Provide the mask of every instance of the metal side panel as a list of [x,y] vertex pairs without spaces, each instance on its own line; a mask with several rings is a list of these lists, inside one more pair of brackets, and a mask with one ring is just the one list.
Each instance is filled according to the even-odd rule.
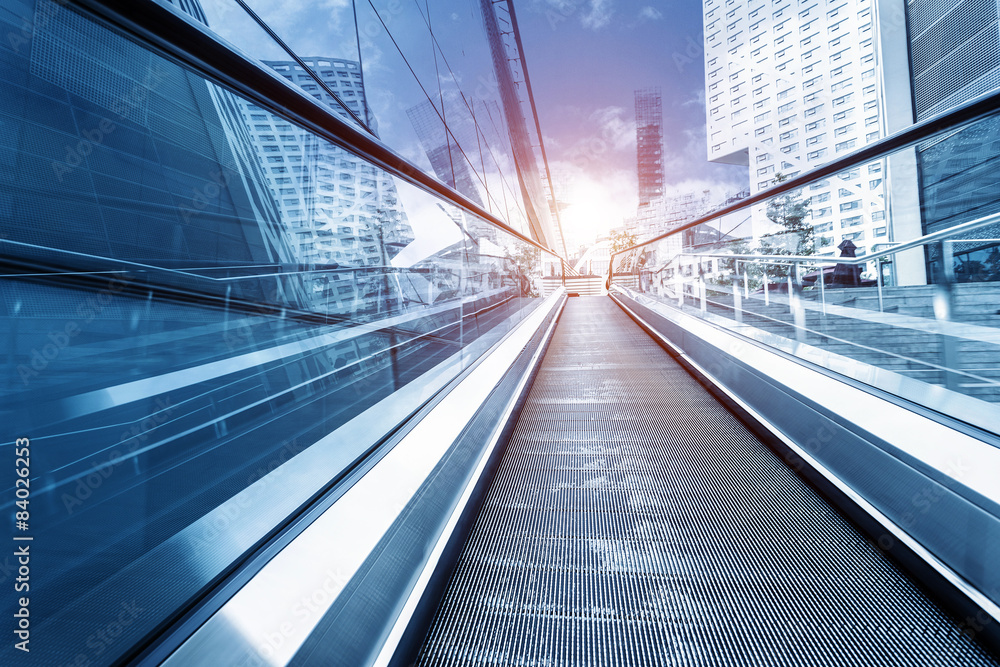
[[182,644],[174,641],[156,654],[143,657],[146,664],[233,666],[297,664],[350,665],[371,664],[383,648],[444,531],[465,487],[475,483],[493,446],[492,431],[504,428],[507,404],[516,401],[528,364],[535,360],[565,297],[560,291],[547,298],[433,401],[341,484],[303,515],[301,530],[267,549],[266,562],[212,615],[186,633]]
[[690,364],[738,414],[743,414],[792,467],[823,491],[876,542],[900,562],[958,616],[967,630],[1000,652],[1000,571],[994,565],[1000,561],[1000,489],[997,485],[1000,451],[995,436],[957,427],[946,415],[937,416],[879,391],[806,364],[656,302],[642,303],[621,293],[621,302],[679,353],[683,363]]
[[609,298],[570,298],[489,492],[418,658],[421,665],[1000,665],[851,524],[789,468],[612,302]]

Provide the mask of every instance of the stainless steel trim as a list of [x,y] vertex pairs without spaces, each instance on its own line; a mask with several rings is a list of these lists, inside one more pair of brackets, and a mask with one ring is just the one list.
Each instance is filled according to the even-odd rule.
[[256,104],[288,119],[320,137],[355,154],[401,179],[456,206],[557,257],[557,253],[511,227],[458,192],[428,175],[380,141],[336,115],[328,108],[232,45],[228,44],[195,19],[152,0],[71,0],[75,4],[98,16],[169,59],[250,100]]
[[714,347],[724,356],[737,355],[742,362],[767,374],[770,379],[810,399],[833,414],[851,415],[852,422],[865,431],[944,474],[986,498],[1000,505],[1000,478],[995,474],[1000,467],[1000,449],[847,383],[807,367],[769,349],[740,339],[734,334],[687,314],[654,301],[643,305]]
[[287,664],[390,526],[403,511],[421,483],[520,353],[553,307],[563,298],[561,289],[546,299],[487,357],[370,470],[265,566],[162,664],[219,667],[253,664]]
[[1000,622],[1000,607],[915,540],[901,527],[867,501],[821,463],[787,437],[772,423],[716,379],[711,373],[659,332],[648,322],[619,300],[614,300],[633,317],[640,322],[660,340],[693,367],[731,400],[755,419],[808,465],[881,525],[884,530],[922,559],[941,576],[989,615],[996,622]]

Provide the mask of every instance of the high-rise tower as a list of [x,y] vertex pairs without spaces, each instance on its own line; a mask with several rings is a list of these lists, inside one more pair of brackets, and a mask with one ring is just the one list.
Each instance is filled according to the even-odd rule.
[[[882,86],[877,65],[875,0],[858,0],[801,7],[784,4],[759,5],[748,0],[704,0],[706,104],[709,161],[748,166],[751,195],[769,188],[778,176],[791,177],[874,142],[885,135]],[[885,199],[884,162],[875,162],[814,184],[803,197],[811,200],[811,219],[821,253],[832,253],[843,240],[852,240],[859,248],[859,255],[890,240]],[[775,228],[760,212],[754,214],[754,236],[770,232]]]
[[635,111],[637,138],[637,164],[639,204],[641,208],[664,195],[663,147],[662,96],[659,88],[650,88],[635,91]]

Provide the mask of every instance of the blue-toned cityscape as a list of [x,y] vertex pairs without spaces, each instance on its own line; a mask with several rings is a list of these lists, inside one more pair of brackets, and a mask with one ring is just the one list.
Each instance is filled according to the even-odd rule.
[[657,0],[131,0],[0,0],[0,336],[6,548],[0,554],[1,665],[99,665],[1000,665],[1000,175],[1000,10],[979,0],[706,0],[669,5]]

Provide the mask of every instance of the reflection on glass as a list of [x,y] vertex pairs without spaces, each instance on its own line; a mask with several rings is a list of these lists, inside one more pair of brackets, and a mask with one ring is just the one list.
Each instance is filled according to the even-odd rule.
[[[1000,318],[995,309],[1000,290],[1000,217],[991,149],[998,118],[991,117],[790,191],[613,257],[613,282],[620,287],[690,311],[767,344],[996,432],[1000,420],[1000,341]],[[786,180],[780,173],[772,179],[771,187]]]
[[[331,484],[532,310],[546,291],[541,278],[562,276],[559,259],[406,182],[150,52],[69,8],[58,6],[33,31],[31,48],[2,51],[0,137],[4,333],[3,446],[12,461],[15,438],[30,438],[32,563],[31,610],[39,637],[61,636],[15,656],[10,641],[0,650],[2,664],[106,664],[127,654],[161,624],[172,619]],[[303,59],[312,72],[272,49],[260,56],[267,66],[338,113],[337,100],[315,83],[317,77],[377,128],[355,60],[315,55]],[[109,641],[96,639],[124,606],[136,611]],[[20,18],[0,9],[0,31],[20,29]],[[15,495],[10,479],[1,503],[12,518]],[[10,595],[2,602],[8,615],[16,603]]]

